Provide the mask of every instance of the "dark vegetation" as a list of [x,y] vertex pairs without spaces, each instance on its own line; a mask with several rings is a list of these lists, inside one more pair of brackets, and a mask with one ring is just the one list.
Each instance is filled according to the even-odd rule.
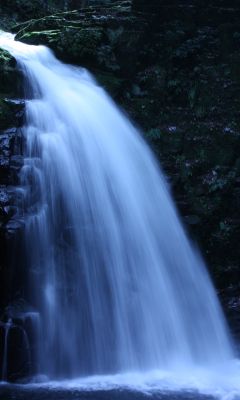
[[[153,150],[161,162],[187,229],[198,244],[209,266],[209,271],[214,280],[235,334],[239,336],[240,326],[240,248],[239,244],[240,232],[240,6],[238,0],[182,0],[82,1],[6,0],[0,7],[2,28],[16,33],[18,40],[33,44],[44,44],[52,48],[60,60],[89,68],[96,76],[98,80],[139,126]],[[21,135],[23,103],[8,100],[21,96],[21,78],[16,70],[15,61],[7,52],[0,50],[0,150],[0,234],[1,242],[0,279],[1,283],[0,308],[3,322],[9,312],[9,302],[24,308],[27,297],[27,290],[21,277],[24,273],[24,258],[21,254],[21,232],[23,224],[20,209],[17,205],[17,195],[13,188],[17,184],[18,172],[21,166],[23,141]],[[17,256],[17,265],[12,262],[13,250]]]

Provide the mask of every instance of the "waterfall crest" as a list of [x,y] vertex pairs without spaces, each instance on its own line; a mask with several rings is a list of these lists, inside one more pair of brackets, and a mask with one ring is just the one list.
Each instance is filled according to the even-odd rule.
[[25,159],[21,174],[21,183],[24,193],[27,250],[29,255],[29,277],[32,289],[32,302],[41,314],[41,327],[39,338],[38,355],[40,370],[51,378],[73,377],[82,375],[107,374],[129,371],[145,371],[164,368],[170,369],[185,366],[214,365],[232,359],[234,355],[222,312],[202,259],[189,242],[179,220],[165,180],[153,155],[137,130],[127,119],[85,69],[64,65],[56,59],[50,50],[43,46],[30,46],[14,41],[12,35],[1,35],[0,44],[14,55],[25,75],[26,105],[26,120],[24,131],[26,142]]

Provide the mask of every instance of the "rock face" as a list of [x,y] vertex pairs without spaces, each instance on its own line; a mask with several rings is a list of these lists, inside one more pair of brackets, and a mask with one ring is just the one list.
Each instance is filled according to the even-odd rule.
[[24,253],[24,243],[23,238],[24,224],[22,204],[22,192],[19,186],[19,172],[23,164],[23,139],[21,129],[24,111],[24,102],[18,99],[20,93],[20,77],[16,69],[16,61],[5,51],[0,48],[0,69],[1,73],[0,96],[0,255],[0,280],[1,284],[0,297],[0,379],[6,379],[13,382],[28,375],[35,367],[32,348],[33,344],[32,335],[34,322],[29,322],[34,313],[23,309],[20,305],[27,293],[27,276]]
[[[137,61],[131,57],[136,51],[132,52],[133,45],[137,45],[140,51],[140,36],[144,29],[144,22],[142,19],[143,26],[136,32],[135,25],[139,22],[139,18],[135,17],[129,13],[131,4],[128,0],[120,4],[116,3],[114,7],[107,6],[103,7],[91,7],[85,10],[75,11],[58,14],[37,20],[33,20],[16,27],[17,31],[16,40],[20,40],[30,44],[40,43],[51,47],[60,58],[65,61],[82,65],[87,66],[93,70],[100,69],[104,72],[116,72],[122,70],[126,75],[129,68],[131,69],[131,62]],[[122,55],[126,56],[126,52],[130,58],[127,60],[123,60]]]

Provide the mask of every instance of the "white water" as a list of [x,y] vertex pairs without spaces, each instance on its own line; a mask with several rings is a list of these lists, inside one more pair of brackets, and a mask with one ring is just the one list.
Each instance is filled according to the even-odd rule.
[[1,34],[0,45],[11,52],[17,59],[26,76],[26,119],[24,131],[26,139],[25,162],[21,172],[21,182],[25,193],[26,237],[33,302],[40,313],[42,328],[38,345],[39,372],[48,375],[50,379],[64,379],[87,375],[93,377],[76,382],[104,382],[121,384],[121,379],[132,384],[149,381],[159,387],[165,382],[167,386],[206,388],[231,388],[240,392],[240,385],[231,370],[237,371],[234,352],[223,315],[202,259],[189,242],[180,223],[165,181],[151,152],[136,130],[94,80],[86,70],[65,65],[59,62],[46,47],[26,45],[15,41],[10,34]]

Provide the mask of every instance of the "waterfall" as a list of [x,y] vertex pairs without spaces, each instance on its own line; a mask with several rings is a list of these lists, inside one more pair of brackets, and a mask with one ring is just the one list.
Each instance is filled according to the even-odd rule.
[[24,194],[25,220],[25,234],[29,265],[29,278],[32,290],[32,303],[41,314],[41,328],[39,332],[38,355],[39,371],[54,379],[99,374],[112,374],[133,371],[143,372],[160,369],[207,367],[218,365],[234,358],[234,353],[220,305],[202,259],[187,238],[169,193],[169,188],[153,155],[138,131],[126,118],[105,92],[85,69],[66,65],[57,60],[49,49],[43,46],[31,46],[15,41],[12,35],[1,34],[0,45],[11,52],[25,75],[26,113],[24,135],[26,142],[24,166],[21,171],[21,184]]

